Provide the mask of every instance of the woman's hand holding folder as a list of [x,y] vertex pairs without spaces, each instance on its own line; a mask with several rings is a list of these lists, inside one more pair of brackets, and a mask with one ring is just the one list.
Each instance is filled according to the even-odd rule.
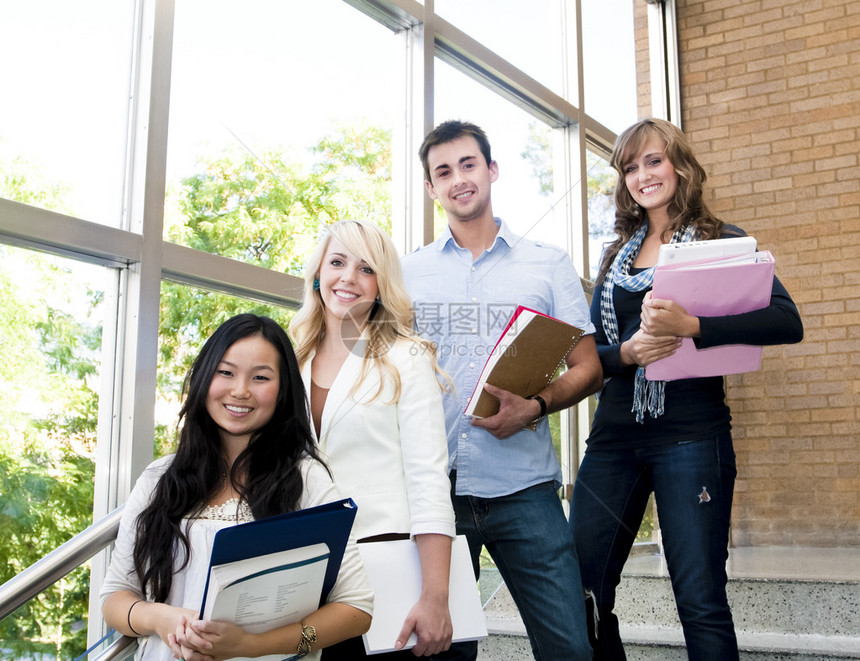
[[640,328],[654,337],[672,336],[677,337],[700,337],[699,318],[688,314],[683,306],[671,300],[653,298],[650,291],[645,296],[642,304]]

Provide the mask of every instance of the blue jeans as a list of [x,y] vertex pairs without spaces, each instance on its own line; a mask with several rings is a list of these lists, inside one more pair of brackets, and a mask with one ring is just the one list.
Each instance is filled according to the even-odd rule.
[[730,661],[739,657],[731,612],[726,597],[726,566],[729,526],[736,469],[731,437],[728,433],[715,439],[657,445],[641,450],[588,449],[576,479],[570,519],[585,589],[593,592],[599,620],[595,631],[590,631],[596,659],[625,659],[616,617],[613,612],[616,588],[642,519],[650,492],[655,495],[666,561],[690,660]]
[[[456,487],[456,472],[451,472],[452,496],[457,524],[457,533],[467,536],[477,579],[479,572],[479,557],[482,544],[486,546],[509,590],[524,621],[535,659],[541,661],[566,661],[591,660],[592,656],[586,629],[584,596],[573,542],[557,491],[551,483],[540,484],[503,497],[489,498],[453,495]],[[454,644],[450,651],[433,657],[439,659],[475,659],[477,655],[477,642]]]

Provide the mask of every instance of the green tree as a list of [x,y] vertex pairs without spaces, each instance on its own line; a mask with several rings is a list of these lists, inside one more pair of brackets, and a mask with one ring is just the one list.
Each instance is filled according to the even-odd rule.
[[63,200],[69,189],[65,184],[48,181],[37,172],[38,167],[21,156],[12,154],[0,136],[0,197],[42,208],[67,214],[68,208]]
[[[91,524],[98,396],[96,386],[102,326],[87,321],[89,312],[101,303],[103,292],[86,291],[87,313],[80,313],[80,292],[71,306],[69,270],[57,259],[0,245],[0,288],[5,312],[0,321],[0,394],[6,402],[20,402],[0,419],[0,555],[9,560],[0,567],[0,580],[5,582]],[[228,153],[210,160],[167,197],[164,238],[197,249],[301,276],[304,262],[316,242],[320,225],[344,218],[366,218],[390,230],[391,205],[390,188],[391,171],[390,132],[360,123],[340,126],[310,149],[311,165],[303,165],[281,153],[272,152],[259,159],[246,153]],[[289,310],[167,282],[162,284],[158,400],[178,403],[182,379],[201,343],[226,318],[245,311],[271,316],[286,326],[293,312]],[[73,658],[85,650],[89,584],[85,565],[51,587],[0,623],[0,651],[20,657],[42,654],[64,659]],[[1,157],[0,162],[0,197],[63,212],[64,187],[43,181],[24,160]],[[158,425],[155,451],[160,455],[172,449],[174,421]],[[22,287],[26,281],[40,283],[31,291]],[[33,292],[51,292],[50,298]],[[27,272],[27,280],[15,276]]]
[[[0,426],[0,524],[0,556],[8,559],[0,569],[0,582],[5,582],[85,528],[92,521],[92,510],[97,394],[89,385],[97,371],[100,328],[77,322],[67,313],[49,305],[45,299],[20,290],[9,266],[25,267],[30,276],[53,283],[53,301],[69,276],[43,255],[0,247],[0,283],[5,313],[0,323],[0,349],[5,357],[0,366],[0,391],[5,402],[18,402]],[[55,583],[0,624],[0,638],[3,650],[20,654],[46,653],[59,658],[71,658],[85,651],[89,582],[88,567],[82,567]]]
[[339,124],[329,135],[318,142],[312,150],[320,159],[314,167],[314,174],[334,184],[328,201],[332,208],[321,209],[327,215],[334,211],[339,219],[344,218],[362,219],[375,223],[390,233],[392,208],[391,193],[391,131],[360,121],[354,124]]
[[589,150],[586,153],[589,237],[600,239],[606,239],[614,236],[614,192],[617,175],[606,159]]
[[[6,581],[72,537],[91,523],[97,395],[90,385],[97,368],[100,328],[79,323],[54,303],[68,299],[68,273],[47,256],[0,245],[0,295],[5,313],[0,318],[0,395],[7,404],[0,422],[0,553],[0,582]],[[5,653],[20,655],[46,654],[60,658],[72,658],[85,651],[89,582],[88,567],[81,567],[55,584],[0,623],[0,645]],[[46,181],[35,172],[35,167],[20,157],[10,157],[0,141],[0,197],[65,213],[65,185]],[[45,282],[42,290],[51,292],[51,301],[22,288],[22,283]],[[100,295],[93,294],[91,303],[96,305]]]

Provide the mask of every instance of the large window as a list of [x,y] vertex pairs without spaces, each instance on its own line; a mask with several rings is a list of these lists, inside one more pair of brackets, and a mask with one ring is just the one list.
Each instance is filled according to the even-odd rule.
[[[0,325],[0,397],[5,404],[0,421],[0,528],[0,555],[5,559],[0,568],[0,583],[7,581],[92,523],[94,478],[96,459],[103,327],[108,309],[104,288],[117,280],[112,270],[0,244],[0,298],[4,304]],[[14,652],[39,651],[55,654],[57,658],[73,658],[85,649],[89,570],[84,566],[57,582],[37,599],[0,622],[0,648],[4,657]]]
[[[487,129],[502,174],[494,190],[494,208],[518,233],[568,249],[582,275],[593,275],[607,213],[607,156],[616,132],[633,121],[632,3],[562,2],[461,2],[438,0],[430,7],[408,0],[60,0],[0,1],[0,272],[5,316],[3,390],[9,411],[0,422],[5,452],[23,437],[33,442],[1,457],[38,473],[16,493],[50,506],[40,481],[49,477],[88,494],[77,498],[74,522],[53,528],[32,523],[44,536],[31,549],[42,551],[123,503],[138,474],[156,454],[169,451],[182,369],[213,325],[234,309],[264,310],[285,320],[300,301],[303,264],[322,224],[343,217],[369,218],[391,231],[404,251],[426,242],[439,228],[432,206],[426,203],[417,149],[428,126],[452,117],[472,120]],[[588,411],[581,406],[578,419],[562,415],[557,436],[567,481],[572,481]],[[65,610],[59,638],[81,652],[86,624],[86,596]],[[33,624],[22,643],[22,654],[46,651]],[[89,638],[95,640],[103,630],[92,599]],[[19,454],[37,441],[47,448],[39,460]],[[92,590],[100,586],[103,557],[91,565]],[[13,572],[31,561],[30,555],[18,554]],[[612,28],[611,38],[597,36],[603,24]],[[25,475],[17,468],[4,472],[4,479]]]
[[170,241],[281,271],[301,273],[302,256],[316,237],[318,224],[346,216],[373,220],[391,229],[390,144],[396,110],[403,105],[393,84],[404,59],[403,43],[389,30],[339,0],[301,2],[278,0],[177,0],[174,26],[167,170],[168,191],[164,235]]
[[43,208],[67,212],[90,221],[118,227],[121,223],[129,98],[133,0],[92,0],[82,3],[42,0],[23,2],[5,0],[0,3],[0,88],[4,100],[0,104],[0,173],[24,173],[30,183],[39,185],[21,201]]
[[581,2],[584,28],[582,32],[585,97],[585,108],[587,113],[615,133],[619,133],[637,120],[635,49],[632,0],[602,0],[598,2]]
[[[565,58],[565,50],[576,45],[566,30],[565,17],[565,0],[532,0],[528,3],[517,0],[435,0],[436,13],[513,65],[520,70],[557,94],[564,95],[569,88],[564,78],[567,68]],[[569,96],[569,100],[576,104],[576,96]]]

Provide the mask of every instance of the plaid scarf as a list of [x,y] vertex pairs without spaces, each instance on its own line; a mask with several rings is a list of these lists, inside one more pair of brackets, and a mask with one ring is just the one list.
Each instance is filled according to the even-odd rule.
[[[609,344],[618,344],[620,340],[619,330],[615,310],[613,292],[616,285],[628,291],[635,292],[646,290],[652,286],[655,267],[648,268],[635,275],[630,275],[630,269],[640,249],[648,228],[647,219],[617,254],[604,280],[600,304],[601,320]],[[636,421],[643,424],[645,411],[654,419],[664,413],[665,381],[648,381],[645,377],[645,370],[643,366],[637,366],[634,383],[634,392],[632,412],[636,413]],[[696,239],[696,231],[693,225],[676,229],[669,243],[687,242]],[[604,386],[609,381],[605,379]]]

